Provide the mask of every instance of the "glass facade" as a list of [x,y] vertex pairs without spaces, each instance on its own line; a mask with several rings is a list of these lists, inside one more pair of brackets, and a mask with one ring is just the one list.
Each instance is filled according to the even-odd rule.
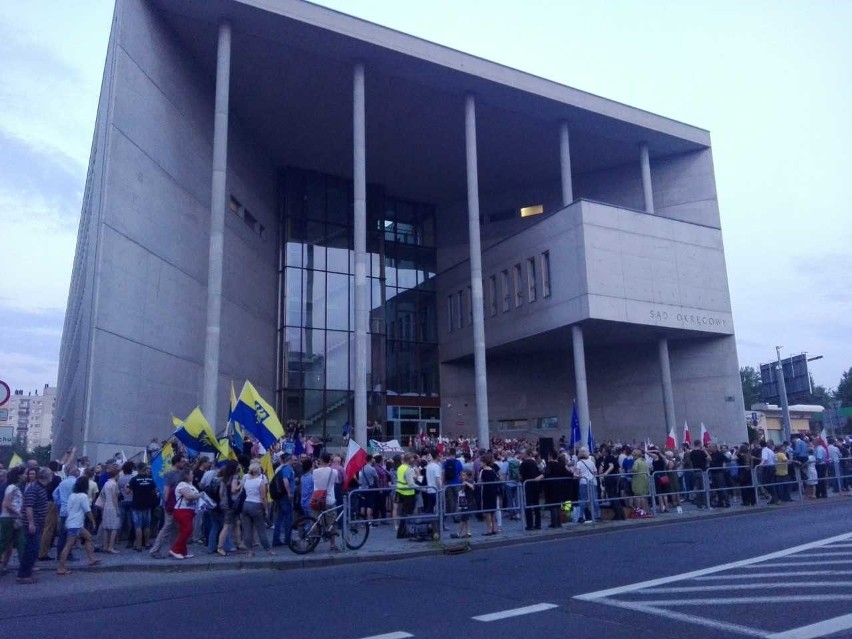
[[[354,296],[353,199],[351,182],[327,175],[289,168],[282,179],[282,285],[279,369],[278,408],[283,419],[301,421],[309,434],[339,435],[345,422],[353,423],[354,395]],[[436,317],[434,208],[430,205],[403,201],[387,196],[380,187],[369,186],[367,198],[368,332],[368,421],[387,422],[394,395],[438,397],[438,361]]]

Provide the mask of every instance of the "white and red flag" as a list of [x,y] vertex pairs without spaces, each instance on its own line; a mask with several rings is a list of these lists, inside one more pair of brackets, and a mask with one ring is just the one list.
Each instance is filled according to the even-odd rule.
[[704,446],[711,444],[711,439],[710,435],[702,421],[701,426],[701,439]]
[[691,445],[692,441],[687,421],[685,419],[684,426],[684,433],[683,440],[685,444],[690,445]]
[[354,441],[354,439],[350,439],[348,445],[345,464],[344,465],[344,486],[348,486],[351,481],[365,465],[367,461],[367,453],[365,449]]
[[821,446],[825,449],[826,453],[828,453],[827,434],[825,428],[823,428],[820,433],[816,439],[815,444]]
[[677,445],[674,427],[672,427],[669,432],[664,446],[668,449],[676,449]]

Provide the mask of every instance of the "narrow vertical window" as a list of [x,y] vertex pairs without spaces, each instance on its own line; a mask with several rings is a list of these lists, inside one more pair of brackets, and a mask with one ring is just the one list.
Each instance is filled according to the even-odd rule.
[[541,254],[541,269],[542,291],[542,297],[546,298],[550,296],[551,294],[550,266],[549,251],[546,251]]
[[472,291],[472,287],[468,286],[466,290],[467,316],[467,321],[469,325],[473,325],[473,308]]
[[460,329],[464,326],[463,321],[464,316],[463,311],[463,291],[459,290],[457,293],[457,298],[456,309],[457,313],[456,322],[456,327]]
[[520,263],[513,266],[513,281],[514,287],[515,307],[521,306],[523,302],[522,277],[522,267]]
[[536,265],[536,261],[534,257],[527,260],[527,276],[528,302],[534,302],[537,297]]
[[454,308],[455,296],[450,294],[447,299],[447,308],[448,328],[448,332],[452,332],[454,329],[454,324],[455,312]]
[[490,316],[497,316],[498,301],[497,282],[496,274],[489,277],[489,312]]
[[510,309],[510,302],[511,298],[508,269],[501,272],[501,284],[502,306],[502,312],[508,312]]

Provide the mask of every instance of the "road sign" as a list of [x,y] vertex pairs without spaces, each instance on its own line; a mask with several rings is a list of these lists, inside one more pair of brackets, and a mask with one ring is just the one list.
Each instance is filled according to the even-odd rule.
[[11,395],[11,391],[9,386],[4,381],[0,380],[0,407],[6,404],[9,400]]
[[0,446],[12,446],[15,441],[15,431],[14,427],[0,427]]

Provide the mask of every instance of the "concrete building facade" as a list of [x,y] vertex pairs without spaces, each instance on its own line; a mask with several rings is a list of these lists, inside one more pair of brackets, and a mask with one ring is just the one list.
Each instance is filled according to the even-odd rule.
[[92,456],[137,446],[169,432],[169,413],[184,414],[200,403],[217,428],[226,422],[228,384],[249,378],[285,419],[301,420],[314,432],[334,434],[348,421],[363,442],[368,422],[380,421],[388,434],[407,435],[421,429],[483,436],[499,431],[567,429],[575,398],[584,428],[592,421],[597,439],[659,439],[676,423],[703,421],[722,441],[744,440],[743,409],[709,134],[703,130],[573,89],[298,0],[119,0],[116,5],[87,180],[60,361],[57,446],[76,444]]

